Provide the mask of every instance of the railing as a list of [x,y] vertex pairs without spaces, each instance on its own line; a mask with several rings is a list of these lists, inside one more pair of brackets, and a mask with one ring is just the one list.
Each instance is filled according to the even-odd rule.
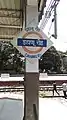
[[[24,86],[20,87],[0,87],[0,92],[23,92],[24,90]],[[39,86],[39,91],[52,91],[53,90],[53,86]],[[60,91],[64,90],[63,89],[62,86],[57,86],[57,90]]]
[[24,87],[14,87],[16,88],[8,87],[0,87],[0,92],[23,92],[24,91]]
[[[39,89],[41,91],[52,91],[53,90],[53,86],[40,86]],[[57,90],[60,91],[64,90],[63,89],[62,86],[57,86]]]

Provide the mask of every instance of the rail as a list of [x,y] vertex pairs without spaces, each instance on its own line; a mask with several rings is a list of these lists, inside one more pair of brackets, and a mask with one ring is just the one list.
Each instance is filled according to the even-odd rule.
[[[23,92],[24,90],[24,86],[20,87],[0,87],[0,92]],[[39,86],[39,91],[52,91],[53,90],[53,86]],[[57,90],[60,91],[64,90],[63,89],[62,86],[57,86]]]
[[[52,91],[53,90],[53,86],[40,86],[39,89],[41,91]],[[64,90],[63,89],[62,86],[57,86],[57,90],[60,91]]]

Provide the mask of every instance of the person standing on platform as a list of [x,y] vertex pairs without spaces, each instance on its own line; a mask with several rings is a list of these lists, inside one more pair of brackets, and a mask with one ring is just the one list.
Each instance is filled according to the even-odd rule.
[[53,97],[54,95],[54,91],[59,95],[61,95],[57,92],[56,83],[55,81],[53,84]]
[[63,93],[66,100],[67,97],[66,92],[67,91],[67,87],[66,83],[64,83],[62,85],[63,89]]

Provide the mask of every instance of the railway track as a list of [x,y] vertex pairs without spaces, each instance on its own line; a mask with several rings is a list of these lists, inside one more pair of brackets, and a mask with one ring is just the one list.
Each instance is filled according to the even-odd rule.
[[[23,92],[24,90],[24,86],[17,87],[13,86],[15,87],[10,86],[12,87],[7,87],[3,86],[5,87],[0,87],[0,92]],[[39,91],[52,91],[53,90],[53,86],[39,86]],[[60,91],[62,91],[62,89],[63,91],[62,86],[57,86],[57,90]]]

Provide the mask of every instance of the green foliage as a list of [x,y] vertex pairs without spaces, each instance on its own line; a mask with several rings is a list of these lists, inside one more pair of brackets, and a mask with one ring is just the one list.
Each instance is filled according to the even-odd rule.
[[13,47],[9,42],[0,42],[0,72],[3,71],[7,71],[5,72],[9,71],[13,71],[17,73],[18,72],[22,72],[22,65],[23,63],[21,58],[23,57],[18,51],[18,50]]
[[63,73],[67,73],[67,51],[62,53],[62,52],[59,51],[60,54],[62,59],[63,65]]
[[39,91],[39,97],[44,98],[46,95],[45,91]]
[[40,69],[43,71],[45,69],[47,73],[50,72],[52,72],[61,73],[61,69],[60,69],[62,65],[61,63],[61,59],[59,58],[61,58],[59,54],[53,46],[47,51],[46,52],[43,56],[42,56],[40,60],[40,64],[38,65],[40,65]]
[[[9,42],[0,42],[0,72],[4,71],[8,72],[6,71],[12,71],[13,74],[13,72],[16,73],[20,73],[24,72],[25,66],[25,60],[21,59],[23,58],[23,55],[20,54],[17,49],[12,46]],[[63,54],[62,52],[55,51],[57,50],[52,46],[47,52],[46,50],[46,52],[41,58],[39,61],[39,67],[42,72],[45,70],[43,69],[45,69],[47,73],[54,73],[54,72],[58,73],[62,73],[62,72],[61,68],[63,63],[62,64]],[[66,53],[64,53],[65,54],[67,55],[67,51]],[[65,65],[66,67],[67,62]]]

